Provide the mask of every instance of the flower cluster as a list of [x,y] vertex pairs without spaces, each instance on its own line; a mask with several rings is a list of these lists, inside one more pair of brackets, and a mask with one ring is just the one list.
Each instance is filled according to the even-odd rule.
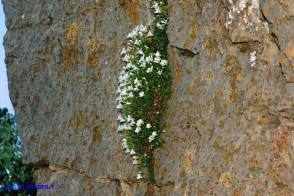
[[[148,179],[154,183],[154,165],[153,152],[156,148],[161,147],[165,142],[160,138],[160,134],[165,131],[161,127],[161,119],[163,115],[165,102],[170,96],[171,92],[170,88],[171,84],[171,78],[168,63],[166,49],[168,42],[166,32],[168,17],[166,9],[167,1],[158,1],[153,0],[151,8],[153,9],[155,17],[152,25],[148,26],[140,25],[133,29],[133,31],[127,35],[128,44],[127,48],[123,48],[121,53],[122,59],[126,64],[120,73],[119,80],[119,87],[117,91],[117,108],[120,113],[118,117],[118,124],[119,122],[118,132],[123,135],[122,146],[126,154],[130,155],[133,159],[133,165],[139,166],[139,172],[136,179]],[[143,171],[145,167],[149,171]]]

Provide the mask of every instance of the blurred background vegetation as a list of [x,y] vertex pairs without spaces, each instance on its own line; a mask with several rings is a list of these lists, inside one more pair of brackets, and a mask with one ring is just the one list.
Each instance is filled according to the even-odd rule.
[[[36,190],[21,190],[23,189],[13,190],[12,186],[14,183],[26,185],[27,184],[35,184],[33,180],[34,167],[29,165],[23,164],[22,161],[20,142],[18,131],[16,127],[15,119],[13,115],[8,112],[7,108],[0,108],[0,195],[36,195]],[[10,186],[10,190],[5,190],[4,187],[5,184],[7,184]]]

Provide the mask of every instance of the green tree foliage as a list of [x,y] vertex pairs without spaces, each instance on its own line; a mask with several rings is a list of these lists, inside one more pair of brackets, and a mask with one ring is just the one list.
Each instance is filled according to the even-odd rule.
[[[23,164],[22,161],[20,145],[20,140],[18,134],[18,130],[16,129],[16,125],[14,117],[12,114],[8,113],[8,111],[6,108],[0,109],[0,195],[36,195],[36,190],[23,190],[21,189],[17,190],[13,190],[11,186],[15,183],[20,184],[34,184],[33,179],[34,167],[29,165]],[[10,186],[9,190],[4,190],[4,186],[5,184]]]

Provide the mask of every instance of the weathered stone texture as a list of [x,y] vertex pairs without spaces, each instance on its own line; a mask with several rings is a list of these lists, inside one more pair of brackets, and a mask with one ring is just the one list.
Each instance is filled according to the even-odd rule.
[[[161,150],[156,151],[156,172],[157,186],[151,186],[144,182],[138,182],[135,178],[136,170],[131,164],[131,160],[123,154],[116,128],[115,93],[117,86],[118,73],[122,69],[120,51],[126,43],[126,36],[134,26],[142,22],[146,24],[151,20],[148,1],[115,0],[53,1],[37,1],[3,0],[8,31],[5,37],[6,61],[8,71],[10,94],[14,107],[22,141],[22,151],[25,163],[37,164],[36,178],[38,183],[55,184],[54,189],[49,192],[54,195],[234,195],[294,195],[293,182],[294,82],[294,0],[288,0],[231,0],[169,0],[169,16],[168,36],[170,43],[168,50],[173,79],[172,94],[164,121],[166,132],[164,136],[166,144]],[[39,195],[48,195],[49,191],[39,191]]]

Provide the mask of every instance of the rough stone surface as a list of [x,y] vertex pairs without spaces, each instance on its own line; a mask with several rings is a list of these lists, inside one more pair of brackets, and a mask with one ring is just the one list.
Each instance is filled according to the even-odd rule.
[[169,0],[169,16],[168,36],[170,43],[168,50],[173,79],[172,94],[163,123],[166,128],[165,140],[167,144],[155,153],[156,161],[156,176],[157,184],[153,186],[136,180],[136,170],[131,164],[131,160],[123,154],[120,144],[120,139],[117,133],[115,94],[118,74],[122,68],[120,52],[126,41],[125,37],[137,24],[150,22],[151,18],[148,1],[128,0],[38,1],[3,0],[8,31],[5,37],[6,61],[8,72],[10,95],[14,108],[22,142],[22,150],[24,162],[34,164],[39,168],[35,174],[38,183],[55,185],[53,190],[38,191],[39,195],[241,195],[293,195],[294,87],[294,0],[288,0],[188,0]]

